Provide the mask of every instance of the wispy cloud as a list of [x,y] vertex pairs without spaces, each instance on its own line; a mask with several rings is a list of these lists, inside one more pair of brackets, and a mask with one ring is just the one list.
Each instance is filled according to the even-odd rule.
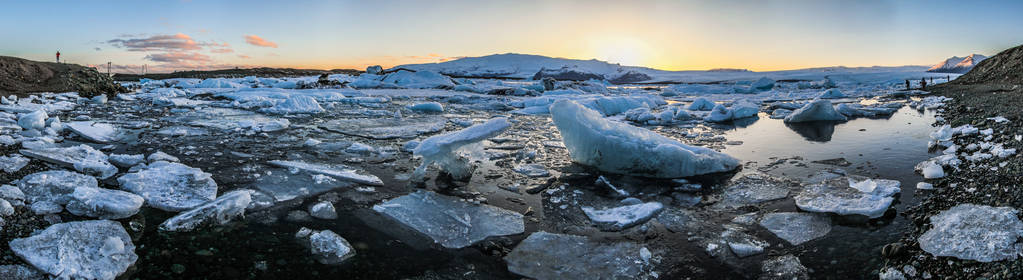
[[247,43],[255,46],[277,48],[278,44],[274,42],[268,41],[258,36],[254,35],[245,35],[244,37]]
[[188,50],[192,51],[201,49],[203,47],[186,34],[179,33],[172,35],[156,35],[144,38],[118,39],[108,40],[107,43],[119,48],[124,48],[130,51],[175,51]]
[[240,57],[238,58],[246,59],[250,59],[253,57],[246,55],[240,54],[236,56]]
[[205,63],[212,62],[212,60],[209,56],[205,55],[195,52],[169,52],[167,53],[160,53],[150,54],[145,57],[145,59],[156,62],[177,63],[187,62],[194,63]]

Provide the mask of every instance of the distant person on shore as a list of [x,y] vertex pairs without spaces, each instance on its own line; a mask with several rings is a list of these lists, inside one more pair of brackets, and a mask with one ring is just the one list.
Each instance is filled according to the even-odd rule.
[[60,53],[58,50],[56,53],[56,62],[59,63],[60,63]]
[[905,82],[906,90],[910,90],[910,83],[908,79],[906,79]]
[[921,83],[920,81],[921,89],[922,90],[926,90],[926,87],[927,83],[926,78],[921,78]]

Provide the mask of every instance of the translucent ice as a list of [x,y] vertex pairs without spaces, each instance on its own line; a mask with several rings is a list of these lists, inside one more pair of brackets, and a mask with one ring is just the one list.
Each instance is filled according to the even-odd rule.
[[457,198],[440,195],[432,192],[418,191],[373,206],[373,209],[431,238],[437,243],[447,248],[464,248],[491,236],[503,236],[521,233],[525,230],[523,216],[519,213],[488,205],[471,204]]

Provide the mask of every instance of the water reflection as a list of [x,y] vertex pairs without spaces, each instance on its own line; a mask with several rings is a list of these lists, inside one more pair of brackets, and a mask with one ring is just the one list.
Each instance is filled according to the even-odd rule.
[[831,141],[832,136],[835,132],[835,127],[838,122],[830,121],[815,121],[813,122],[789,123],[785,123],[785,126],[794,131],[805,139],[810,141],[819,142],[826,142]]

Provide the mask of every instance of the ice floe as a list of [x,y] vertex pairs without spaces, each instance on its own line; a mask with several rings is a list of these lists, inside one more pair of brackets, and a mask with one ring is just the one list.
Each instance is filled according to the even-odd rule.
[[807,104],[803,107],[794,111],[784,119],[785,122],[790,123],[816,121],[847,121],[846,117],[836,111],[829,100],[823,99],[817,99]]
[[343,180],[361,184],[376,186],[383,186],[383,182],[377,177],[373,175],[366,175],[360,174],[354,169],[340,165],[329,165],[317,164],[295,161],[273,160],[268,162],[269,164],[280,167],[291,169],[301,170],[309,172],[313,174],[319,174],[329,176],[339,180]]
[[429,237],[437,243],[447,248],[461,248],[466,247],[493,236],[503,236],[521,233],[525,230],[523,216],[519,213],[488,205],[479,205],[468,203],[458,199],[426,191],[417,191],[407,195],[392,199],[373,206],[373,210],[391,218]]
[[9,244],[12,251],[28,263],[40,270],[61,279],[95,279],[112,280],[126,271],[138,259],[131,238],[119,223],[107,220],[95,220],[55,224],[31,236],[12,240]]
[[900,183],[894,180],[874,179],[858,180],[850,178],[839,178],[805,187],[801,193],[794,197],[795,203],[801,210],[813,212],[832,213],[840,215],[851,215],[856,214],[866,216],[870,218],[882,217],[894,200],[894,195],[900,192]]
[[649,203],[634,204],[599,210],[592,207],[582,207],[581,209],[594,225],[604,231],[620,231],[646,222],[653,218],[663,210],[663,205],[658,202],[647,202]]
[[769,213],[764,215],[760,221],[760,225],[770,231],[777,236],[793,245],[799,245],[808,241],[822,237],[828,234],[831,230],[831,223],[829,218],[820,214],[795,212],[784,212],[782,213]]
[[190,167],[182,164],[162,161],[157,161],[118,178],[121,189],[143,196],[148,206],[167,211],[177,212],[191,209],[216,198],[217,190],[217,185],[211,174],[204,172],[200,169]]
[[164,231],[191,231],[203,225],[223,225],[244,214],[251,201],[251,190],[236,190],[224,194],[214,200],[199,205],[192,209],[183,212],[163,222],[159,228]]
[[657,278],[651,275],[653,266],[650,262],[651,254],[646,248],[634,243],[626,242],[619,242],[606,244],[589,240],[583,236],[549,233],[540,231],[533,233],[519,244],[504,258],[510,271],[517,274],[536,279],[646,279]]
[[933,227],[920,236],[917,240],[923,250],[935,256],[949,256],[969,260],[987,262],[1017,259],[1023,252],[1023,244],[1019,241],[1023,234],[1023,223],[1017,217],[1018,210],[1010,207],[995,207],[983,205],[967,204],[960,204],[930,217],[930,221]]
[[20,151],[23,155],[44,161],[74,169],[78,171],[101,179],[105,179],[111,177],[117,173],[117,167],[108,162],[108,156],[90,146],[84,145],[77,145],[79,146],[32,149],[23,149]]
[[69,122],[64,125],[75,133],[90,141],[98,143],[107,143],[117,141],[120,135],[118,128],[110,124],[104,123],[100,123],[89,121],[84,121],[80,122]]
[[338,119],[329,121],[321,125],[323,129],[348,135],[374,139],[413,138],[423,134],[434,133],[443,130],[448,121],[446,118],[435,116],[400,119],[394,119],[390,118],[382,119]]

